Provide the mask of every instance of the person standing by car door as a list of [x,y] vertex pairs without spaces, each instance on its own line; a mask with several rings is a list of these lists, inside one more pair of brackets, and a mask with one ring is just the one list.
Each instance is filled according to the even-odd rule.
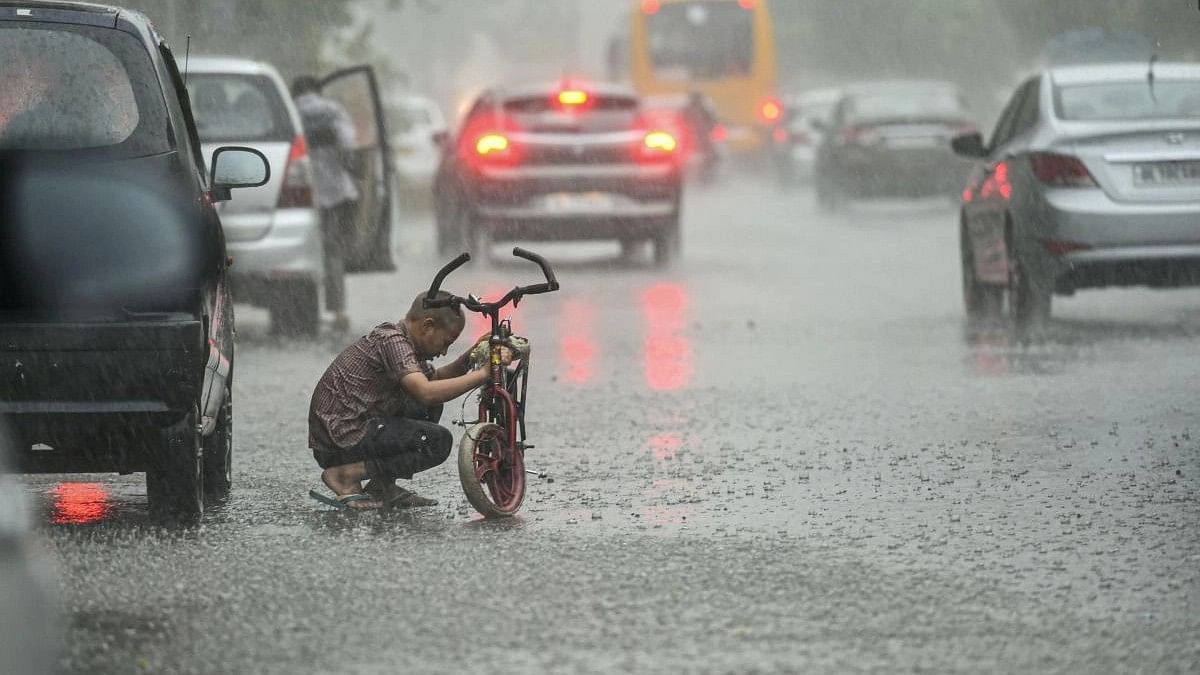
[[324,281],[326,309],[334,313],[334,331],[341,333],[350,329],[345,304],[345,269],[346,243],[354,226],[358,207],[359,192],[348,166],[357,131],[350,116],[338,102],[321,95],[320,81],[310,76],[302,76],[293,81],[292,91],[303,125],[312,160],[316,203],[320,211],[324,254]]

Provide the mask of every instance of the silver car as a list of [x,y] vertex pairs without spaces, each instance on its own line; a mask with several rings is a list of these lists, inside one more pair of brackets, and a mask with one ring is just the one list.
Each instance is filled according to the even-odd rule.
[[290,334],[312,334],[318,330],[320,315],[319,297],[323,276],[320,218],[313,201],[312,172],[301,121],[284,80],[273,66],[261,62],[229,57],[191,57],[187,85],[205,158],[219,145],[249,146],[262,152],[273,168],[268,184],[239,192],[238,199],[219,205],[228,251],[235,263],[230,269],[235,300],[269,308],[273,331]]
[[1180,287],[1200,284],[1200,64],[1137,63],[1064,67],[1047,70],[1023,82],[1009,101],[986,145],[978,132],[955,137],[952,144],[958,154],[982,159],[962,193],[961,248],[965,305],[971,317],[1007,310],[1018,325],[1048,318],[1053,294],[1070,295],[1079,289],[1121,286]]

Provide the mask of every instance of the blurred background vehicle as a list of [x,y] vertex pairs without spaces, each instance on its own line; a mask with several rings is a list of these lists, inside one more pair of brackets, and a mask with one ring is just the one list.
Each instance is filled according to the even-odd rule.
[[954,138],[954,147],[961,155],[984,160],[962,193],[961,244],[964,295],[968,314],[974,316],[1006,308],[1018,323],[1049,317],[1052,294],[1070,295],[1082,288],[1140,285],[1170,287],[1200,285],[1200,65],[1151,63],[1053,68],[1026,80],[1012,96],[986,145],[978,131]]
[[699,91],[686,94],[666,94],[641,98],[642,115],[648,128],[662,129],[671,133],[679,142],[678,152],[687,175],[702,183],[709,183],[715,179],[720,163],[726,152],[726,127],[720,120],[711,99]]
[[395,160],[396,180],[399,199],[403,206],[410,208],[429,208],[433,180],[440,156],[439,138],[444,139],[448,131],[447,125],[440,107],[429,97],[410,94],[389,97],[387,105],[388,128],[391,135],[391,147]]
[[824,138],[823,128],[828,126],[835,106],[841,95],[838,89],[829,88],[806,91],[784,98],[784,114],[781,123],[771,129],[771,145],[772,167],[780,184],[784,186],[799,182],[808,184],[814,178],[817,150]]
[[822,142],[817,152],[815,185],[819,207],[834,210],[850,198],[953,196],[960,191],[972,164],[954,156],[947,143],[954,135],[976,130],[963,98],[952,84],[936,81],[889,80],[851,85],[843,88],[829,123],[824,125]]
[[758,153],[768,148],[769,129],[781,119],[784,110],[776,92],[776,66],[772,19],[764,0],[641,0],[632,14],[628,40],[615,43],[621,52],[610,59],[614,78],[622,79],[626,68],[633,87],[644,96],[701,92],[711,100],[724,127],[724,139],[732,153]]
[[681,179],[678,141],[671,132],[646,127],[635,92],[620,85],[558,83],[489,90],[476,99],[452,143],[446,143],[434,188],[438,251],[443,257],[465,246],[475,253],[486,254],[492,242],[512,240],[618,240],[624,255],[632,257],[646,240],[653,244],[655,262],[665,265],[678,251],[681,242],[680,221]]
[[283,78],[271,64],[239,58],[214,56],[190,58],[187,87],[206,158],[219,143],[252,147],[262,152],[274,168],[269,184],[242,192],[237,201],[221,206],[227,250],[237,263],[229,269],[235,301],[268,308],[273,330],[280,334],[315,335],[320,323],[320,291],[324,273],[319,215],[313,200],[312,168],[300,118]]

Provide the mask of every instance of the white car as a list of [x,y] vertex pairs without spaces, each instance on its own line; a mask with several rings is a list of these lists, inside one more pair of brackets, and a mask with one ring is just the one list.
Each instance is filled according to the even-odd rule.
[[422,96],[406,95],[393,100],[388,107],[388,125],[399,187],[408,195],[428,198],[441,153],[436,136],[446,134],[447,128],[444,116],[436,103]]
[[228,254],[235,260],[230,272],[235,301],[269,308],[273,331],[288,334],[315,334],[319,326],[323,263],[319,214],[313,203],[312,172],[301,121],[283,78],[271,64],[237,58],[219,57],[191,57],[188,69],[187,87],[205,158],[219,145],[247,146],[263,152],[272,168],[270,180],[265,186],[239,191],[238,199],[220,204]]

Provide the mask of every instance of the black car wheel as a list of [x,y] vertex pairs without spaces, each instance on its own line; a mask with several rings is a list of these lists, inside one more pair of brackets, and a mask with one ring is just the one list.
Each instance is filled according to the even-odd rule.
[[226,387],[225,400],[217,420],[215,429],[211,435],[204,440],[203,463],[203,486],[205,498],[211,502],[223,500],[228,497],[232,484],[233,418],[232,392]]
[[203,455],[201,434],[197,425],[198,413],[193,409],[181,420],[161,430],[159,446],[150,458],[146,480],[149,503],[152,514],[157,518],[185,524],[197,523],[203,514]]
[[320,295],[317,281],[310,279],[280,281],[273,287],[269,305],[271,332],[278,335],[311,337],[318,334],[320,323]]

